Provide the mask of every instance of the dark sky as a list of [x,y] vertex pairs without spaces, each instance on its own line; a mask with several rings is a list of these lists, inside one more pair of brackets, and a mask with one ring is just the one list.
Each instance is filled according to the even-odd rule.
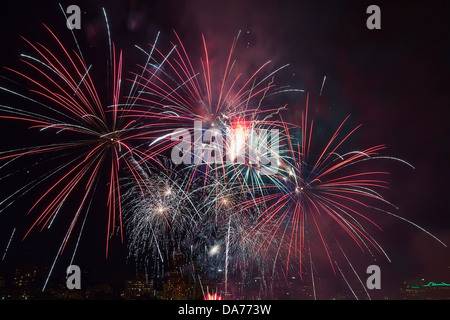
[[[201,51],[201,34],[205,34],[216,61],[224,61],[233,37],[241,29],[243,41],[249,43],[249,48],[240,52],[240,60],[247,61],[249,70],[269,59],[276,65],[290,64],[284,79],[292,86],[309,92],[311,106],[316,117],[334,128],[350,113],[352,125],[363,124],[355,144],[364,147],[380,144],[387,144],[387,154],[404,159],[414,166],[415,170],[396,164],[387,164],[392,173],[386,198],[400,208],[394,212],[416,223],[432,233],[446,243],[450,244],[448,169],[449,155],[449,85],[450,53],[448,13],[450,8],[447,1],[212,1],[197,0],[181,1],[62,1],[62,5],[78,4],[82,11],[81,30],[75,31],[82,47],[88,52],[104,47],[105,33],[101,8],[105,6],[111,26],[112,37],[127,56],[126,64],[133,66],[143,58],[136,53],[135,44],[143,46],[151,42],[159,30],[164,41],[173,40],[172,29],[177,30],[190,52]],[[431,281],[450,281],[450,250],[416,228],[392,217],[381,216],[379,220],[385,230],[376,237],[388,253],[392,261],[384,270],[387,279],[427,278]],[[47,39],[41,23],[46,23],[69,40],[71,36],[65,26],[61,11],[56,1],[2,1],[0,14],[1,66],[16,66],[19,54],[27,47],[19,35],[35,40]],[[381,30],[367,30],[366,25],[366,7],[375,3],[381,7]],[[23,212],[2,212],[0,252],[5,247],[12,229],[4,216]],[[10,136],[11,125],[6,124],[1,127],[1,151],[15,145],[14,136]],[[292,117],[298,121],[299,110],[304,107],[305,96],[300,96],[292,102]],[[35,242],[56,241],[42,233],[32,238]],[[319,94],[324,76],[326,80],[321,97]],[[21,253],[20,243],[11,248]],[[55,250],[47,250],[49,257],[54,257]],[[93,245],[93,250],[102,250]]]

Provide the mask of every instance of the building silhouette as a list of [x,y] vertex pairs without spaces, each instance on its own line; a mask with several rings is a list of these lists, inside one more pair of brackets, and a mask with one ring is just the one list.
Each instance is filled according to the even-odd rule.
[[404,281],[400,290],[400,298],[404,300],[450,300],[450,284],[442,282],[436,282],[426,281],[423,279],[413,279],[411,280]]

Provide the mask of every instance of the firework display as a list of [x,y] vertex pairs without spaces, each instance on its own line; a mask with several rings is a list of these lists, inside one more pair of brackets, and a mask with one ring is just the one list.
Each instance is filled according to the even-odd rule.
[[[444,242],[408,218],[393,213],[398,207],[387,198],[390,171],[383,166],[395,163],[406,171],[415,167],[408,162],[385,153],[386,145],[353,147],[353,139],[361,129],[350,124],[350,116],[344,117],[338,125],[326,124],[332,135],[317,134],[317,121],[310,102],[311,93],[280,82],[289,65],[276,66],[269,60],[252,68],[239,68],[249,62],[239,58],[239,42],[243,36],[239,30],[229,47],[214,48],[205,35],[200,35],[199,58],[189,51],[177,31],[167,37],[158,32],[147,46],[137,46],[132,54],[141,57],[141,62],[131,67],[126,52],[121,49],[109,25],[107,11],[102,9],[103,24],[107,31],[107,48],[95,51],[103,63],[91,62],[72,30],[73,42],[68,42],[59,35],[68,31],[42,25],[42,39],[34,41],[21,37],[31,53],[20,54],[18,67],[6,67],[0,90],[9,102],[0,104],[0,121],[25,125],[32,136],[24,145],[0,151],[1,183],[11,181],[17,166],[38,168],[40,173],[0,198],[0,212],[6,214],[18,204],[26,206],[32,221],[22,235],[18,227],[8,230],[9,238],[2,260],[8,259],[11,242],[20,236],[23,242],[46,229],[59,228],[65,222],[63,237],[58,239],[42,290],[46,289],[59,258],[67,253],[66,248],[73,248],[71,264],[77,261],[75,257],[91,220],[104,221],[97,233],[103,233],[105,258],[113,251],[112,239],[118,238],[127,252],[127,259],[136,263],[136,271],[156,280],[171,277],[163,286],[168,295],[175,299],[182,287],[180,278],[201,288],[201,294],[190,296],[206,300],[236,299],[251,291],[251,298],[275,299],[277,290],[298,285],[297,279],[308,284],[308,296],[316,299],[318,278],[342,279],[355,298],[371,298],[352,260],[352,252],[361,252],[371,260],[384,259],[390,263],[389,253],[378,239],[384,227],[379,219],[393,218],[417,228],[445,247]],[[218,63],[214,53],[216,49],[225,52],[226,60]],[[302,102],[290,105],[293,96],[300,97]],[[295,109],[300,119],[289,116],[288,111]],[[320,86],[320,96],[326,84],[326,76]],[[323,274],[323,260],[329,269]]]
[[[112,42],[111,50],[112,80],[110,84],[111,93],[103,103],[90,75],[91,65],[87,66],[80,54],[70,51],[63,45],[54,32],[44,25],[58,46],[58,52],[52,52],[45,46],[25,40],[34,50],[36,56],[22,55],[21,59],[30,69],[30,75],[7,68],[30,84],[30,92],[37,95],[40,101],[2,87],[1,89],[35,104],[41,111],[31,111],[2,105],[2,118],[28,122],[32,128],[41,131],[51,131],[60,136],[63,141],[3,152],[1,159],[11,162],[24,156],[32,156],[44,153],[56,155],[55,158],[65,158],[66,162],[56,167],[51,171],[7,198],[13,198],[18,193],[22,196],[43,181],[50,180],[54,182],[33,205],[30,211],[47,201],[43,209],[30,229],[39,227],[43,228],[51,224],[65,202],[77,188],[85,189],[85,193],[74,213],[65,241],[66,243],[73,227],[86,208],[90,196],[95,192],[98,177],[103,169],[109,171],[108,185],[107,248],[109,238],[117,223],[122,231],[121,196],[119,174],[123,167],[128,168],[135,179],[142,180],[137,160],[149,160],[148,149],[142,151],[129,144],[134,139],[141,139],[143,134],[137,132],[136,120],[125,121],[117,116],[119,109],[125,108],[118,102],[121,98],[122,66],[122,54]],[[2,203],[7,206],[7,202]]]

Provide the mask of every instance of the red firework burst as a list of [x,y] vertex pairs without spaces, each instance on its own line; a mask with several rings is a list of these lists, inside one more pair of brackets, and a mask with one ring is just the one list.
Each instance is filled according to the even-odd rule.
[[[19,93],[4,89],[33,103],[39,111],[32,111],[4,106],[1,111],[8,113],[0,118],[18,120],[31,124],[30,129],[56,133],[55,137],[61,137],[60,142],[3,152],[0,159],[12,161],[25,156],[42,155],[59,156],[64,155],[70,157],[66,162],[58,166],[41,179],[52,181],[50,186],[31,207],[30,212],[40,206],[44,207],[24,237],[33,229],[39,226],[43,228],[49,225],[69,197],[80,191],[83,195],[70,224],[64,243],[63,250],[83,209],[87,207],[88,200],[94,192],[98,183],[108,184],[107,204],[108,208],[106,251],[107,256],[109,239],[118,224],[123,242],[120,172],[127,168],[139,185],[145,186],[139,165],[153,157],[148,150],[140,150],[136,145],[136,141],[144,139],[145,133],[140,132],[136,119],[122,118],[117,114],[125,114],[126,105],[120,103],[122,86],[122,51],[117,49],[113,42],[110,48],[111,62],[111,82],[108,87],[108,95],[103,100],[91,76],[92,65],[88,66],[80,53],[68,50],[51,29],[44,25],[55,42],[58,50],[52,50],[40,43],[35,44],[23,38],[34,51],[35,56],[22,55],[22,61],[28,69],[23,72],[17,70],[6,68],[27,81],[31,93],[38,96],[37,100]],[[109,179],[103,182],[98,181],[102,171],[108,173]],[[54,177],[55,173],[60,174],[59,178]]]

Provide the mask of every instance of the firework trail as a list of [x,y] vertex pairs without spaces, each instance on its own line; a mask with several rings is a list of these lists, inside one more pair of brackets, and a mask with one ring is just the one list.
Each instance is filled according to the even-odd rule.
[[2,262],[5,258],[8,250],[13,237],[16,230],[16,228],[14,228],[8,242],[3,255],[2,258]]

